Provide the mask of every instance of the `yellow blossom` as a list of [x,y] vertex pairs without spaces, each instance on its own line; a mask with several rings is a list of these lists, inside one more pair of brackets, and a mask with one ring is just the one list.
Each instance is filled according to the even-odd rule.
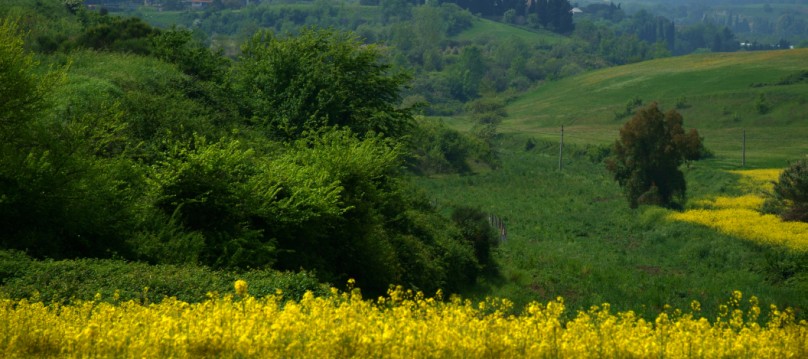
[[767,245],[780,246],[799,251],[808,251],[808,223],[796,222],[784,222],[777,216],[760,212],[765,200],[761,193],[771,186],[772,181],[776,180],[781,170],[750,170],[732,172],[742,175],[741,183],[750,193],[736,197],[720,197],[708,198],[694,201],[696,208],[679,213],[675,212],[668,215],[669,219],[700,224],[716,229],[720,232],[747,240]]
[[240,279],[236,281],[234,285],[236,294],[241,297],[247,296],[248,292],[248,286],[246,281]]
[[505,299],[487,298],[481,306],[454,296],[449,302],[427,297],[420,293],[393,288],[384,300],[357,299],[353,293],[337,291],[319,298],[308,291],[299,301],[286,301],[274,295],[261,298],[245,296],[235,301],[231,295],[213,296],[200,303],[187,303],[172,298],[149,304],[133,301],[111,303],[91,301],[62,305],[0,298],[0,357],[57,357],[64,358],[109,357],[188,358],[192,357],[317,358],[370,357],[405,358],[464,358],[625,357],[650,358],[729,357],[802,358],[808,351],[808,322],[795,320],[794,310],[771,307],[767,323],[761,325],[756,321],[760,310],[757,297],[750,297],[751,308],[745,313],[735,303],[743,298],[740,292],[732,292],[729,305],[722,305],[723,316],[711,321],[698,316],[698,301],[691,305],[694,313],[684,314],[675,307],[648,322],[631,311],[614,313],[607,302],[573,315],[566,313],[562,298],[547,303],[531,302],[518,314],[509,314],[512,303]]

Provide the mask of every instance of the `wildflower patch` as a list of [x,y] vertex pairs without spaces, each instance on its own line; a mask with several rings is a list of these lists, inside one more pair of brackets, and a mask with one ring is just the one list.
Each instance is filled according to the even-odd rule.
[[804,252],[808,251],[808,223],[796,222],[784,222],[777,216],[760,212],[765,199],[761,193],[771,188],[771,183],[779,177],[780,170],[764,169],[766,170],[732,171],[742,176],[741,185],[751,193],[735,197],[720,197],[698,200],[694,202],[698,208],[679,213],[675,212],[668,215],[669,219],[700,224],[713,228],[723,233],[766,245],[786,247],[790,249]]
[[[569,320],[562,297],[547,303],[532,302],[518,315],[509,314],[512,303],[504,299],[490,299],[476,304],[456,298],[445,301],[438,295],[432,298],[398,288],[374,301],[365,299],[355,290],[345,293],[333,289],[331,294],[317,297],[308,292],[300,301],[283,301],[281,294],[258,299],[247,294],[216,296],[195,305],[170,298],[154,305],[132,301],[109,303],[98,300],[62,305],[27,301],[0,300],[0,356],[5,357],[195,357],[314,358],[379,357],[397,358],[566,357],[584,358],[595,357],[750,357],[799,358],[808,356],[808,323],[794,320],[794,312],[772,306],[762,317],[757,297],[744,301],[741,292],[734,291],[716,319],[700,317],[701,304],[694,301],[688,313],[668,308],[654,320],[648,321],[631,312],[613,312],[608,303],[579,312]],[[246,289],[246,283],[240,283],[236,290]]]

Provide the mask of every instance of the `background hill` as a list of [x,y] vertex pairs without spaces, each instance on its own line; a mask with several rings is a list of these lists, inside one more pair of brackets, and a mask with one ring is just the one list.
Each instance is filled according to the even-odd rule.
[[576,143],[609,144],[616,139],[620,127],[630,116],[620,116],[639,99],[645,104],[656,101],[666,109],[677,108],[684,117],[686,126],[697,128],[705,139],[706,146],[719,157],[725,157],[721,164],[728,166],[740,164],[743,130],[747,131],[747,163],[754,166],[782,166],[786,160],[800,156],[805,150],[805,127],[808,115],[808,82],[805,77],[805,70],[808,66],[808,49],[778,51],[702,54],[662,59],[599,70],[544,84],[509,104],[507,110],[510,116],[500,127],[501,132],[556,139],[561,125],[565,126],[565,141]]

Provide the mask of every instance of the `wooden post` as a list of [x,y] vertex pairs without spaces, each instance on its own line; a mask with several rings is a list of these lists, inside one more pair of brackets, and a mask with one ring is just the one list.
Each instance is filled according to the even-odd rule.
[[560,137],[559,156],[559,170],[563,170],[563,148],[564,132],[564,128],[562,124],[561,128]]
[[745,167],[746,163],[746,136],[745,129],[743,130],[742,145],[742,167]]

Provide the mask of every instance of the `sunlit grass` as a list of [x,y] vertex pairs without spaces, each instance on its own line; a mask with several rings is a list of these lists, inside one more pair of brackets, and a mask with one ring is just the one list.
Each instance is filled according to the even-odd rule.
[[[783,166],[788,160],[805,154],[808,129],[803,120],[808,114],[804,100],[808,84],[796,84],[785,86],[772,86],[784,77],[805,69],[808,64],[808,48],[788,51],[750,52],[701,54],[661,59],[602,69],[555,81],[545,82],[509,103],[506,109],[509,115],[499,128],[504,133],[531,136],[540,136],[549,129],[556,133],[561,125],[603,129],[601,133],[611,135],[594,137],[589,143],[607,144],[613,142],[619,129],[628,118],[614,115],[625,111],[629,99],[640,98],[645,105],[656,100],[664,110],[674,109],[680,100],[685,100],[683,106],[677,110],[682,114],[686,128],[696,128],[704,138],[706,147],[724,160],[721,168],[739,168],[742,164],[744,144],[743,133],[746,132],[746,165],[757,167]],[[770,111],[761,114],[754,105],[762,94],[771,105]]]

